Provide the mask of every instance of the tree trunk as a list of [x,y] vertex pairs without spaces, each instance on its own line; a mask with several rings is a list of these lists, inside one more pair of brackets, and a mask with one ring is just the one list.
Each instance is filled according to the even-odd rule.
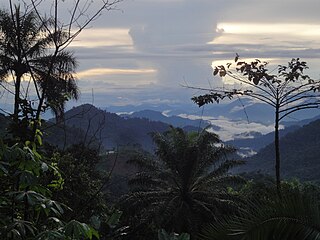
[[279,104],[276,105],[275,120],[275,132],[274,137],[275,137],[274,141],[275,151],[275,164],[276,180],[276,184],[277,188],[278,196],[281,197],[281,188],[280,169],[280,153],[279,134]]
[[18,124],[19,114],[20,95],[21,78],[22,76],[19,74],[16,75],[15,90],[15,94],[14,105],[13,120],[14,124]]

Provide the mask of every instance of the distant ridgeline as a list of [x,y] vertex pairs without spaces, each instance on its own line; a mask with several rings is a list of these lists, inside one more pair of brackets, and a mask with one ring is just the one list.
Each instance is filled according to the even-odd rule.
[[192,129],[200,128],[198,127],[203,128],[210,124],[209,122],[202,120],[196,119],[198,120],[192,120],[187,118],[183,118],[178,116],[166,116],[164,115],[160,112],[152,110],[144,110],[136,112],[129,114],[123,115],[127,118],[143,118],[148,119],[152,121],[159,121],[173,126],[182,128],[187,127],[195,127]]
[[[161,115],[165,118],[157,120],[155,117],[152,121],[145,116],[134,117],[130,116],[122,117],[114,113],[111,113],[98,109],[89,103],[73,108],[65,113],[65,122],[69,129],[72,129],[73,135],[72,139],[76,139],[85,143],[100,142],[105,149],[111,149],[124,146],[135,146],[143,148],[144,150],[153,151],[154,149],[154,145],[151,136],[151,132],[163,132],[169,129],[170,125],[181,127],[188,131],[199,131],[199,122],[186,119],[185,124],[183,124],[183,118],[175,117],[165,122],[160,121],[168,117]],[[60,141],[63,131],[58,134],[53,131],[49,134],[50,142],[58,143]],[[67,135],[68,141],[71,140]]]
[[[82,143],[96,146],[101,143],[101,147],[106,150],[114,149],[118,147],[141,148],[150,152],[154,152],[154,145],[150,133],[155,132],[163,132],[169,129],[170,125],[181,127],[188,131],[199,131],[199,125],[202,128],[207,126],[208,122],[197,120],[192,120],[174,116],[167,117],[158,112],[149,110],[141,111],[121,117],[114,113],[110,113],[99,109],[89,104],[85,104],[70,110],[65,113],[65,121],[66,125],[58,125],[54,124],[53,120],[46,122],[41,126],[44,133],[44,140],[54,145],[61,147],[65,147],[73,144]],[[283,178],[289,178],[296,177],[302,180],[311,181],[320,181],[320,159],[319,155],[320,143],[320,120],[314,120],[320,117],[315,117],[314,119],[304,120],[300,122],[290,123],[283,123],[287,126],[281,133],[281,138],[280,142],[281,150],[281,170]],[[253,139],[240,139],[227,142],[227,144],[233,145],[239,149],[244,148],[249,148],[259,153],[247,159],[247,163],[236,170],[239,172],[259,172],[274,175],[274,157],[273,132],[266,135],[258,135]],[[0,113],[0,137],[4,137],[9,120],[6,116]]]
[[[55,124],[54,118],[42,124],[42,130],[44,134],[44,140],[53,145],[60,147],[65,147],[74,144],[83,143],[92,145],[97,145],[101,143],[104,149],[111,149],[124,146],[138,147],[148,151],[154,151],[154,145],[151,137],[151,133],[156,132],[163,132],[169,129],[170,125],[183,128],[186,131],[198,131],[210,124],[208,122],[200,120],[192,120],[175,116],[168,117],[163,115],[159,112],[147,110],[128,115],[118,116],[117,114],[104,111],[97,108],[89,104],[86,104],[73,108],[65,113],[65,125],[61,124]],[[0,136],[3,137],[9,122],[9,118],[0,113]]]

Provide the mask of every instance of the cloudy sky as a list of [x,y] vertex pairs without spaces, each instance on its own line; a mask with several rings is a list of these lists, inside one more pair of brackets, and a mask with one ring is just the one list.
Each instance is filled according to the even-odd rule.
[[270,0],[266,1],[250,0],[125,0],[117,5],[118,10],[106,12],[86,30],[82,32],[69,48],[74,52],[79,61],[78,76],[82,97],[78,103],[92,102],[101,107],[112,105],[119,105],[149,103],[184,103],[189,101],[193,94],[199,93],[181,86],[184,85],[207,87],[213,85],[220,86],[224,84],[221,79],[212,79],[212,65],[234,58],[235,53],[239,53],[241,57],[246,58],[250,57],[267,59],[276,64],[285,63],[293,57],[299,57],[304,59],[309,63],[313,77],[318,78],[320,71],[319,65],[320,27],[320,0]]

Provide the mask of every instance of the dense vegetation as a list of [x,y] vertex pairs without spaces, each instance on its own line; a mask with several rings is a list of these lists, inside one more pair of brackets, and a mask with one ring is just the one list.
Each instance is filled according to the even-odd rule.
[[[17,5],[11,12],[0,10],[0,82],[5,81],[10,72],[15,79],[13,88],[14,106],[13,113],[6,116],[0,115],[0,183],[0,239],[42,240],[49,239],[83,240],[88,239],[170,239],[174,240],[205,239],[280,239],[302,239],[307,240],[320,239],[320,188],[316,185],[294,181],[280,181],[277,173],[277,180],[260,174],[233,175],[230,170],[244,162],[234,159],[235,149],[221,142],[218,136],[207,131],[186,132],[181,128],[170,127],[166,124],[145,119],[124,119],[114,114],[108,114],[89,105],[74,109],[64,115],[65,102],[71,98],[77,98],[77,88],[73,74],[77,63],[72,54],[65,49],[73,38],[69,27],[69,32],[63,31],[64,24],[59,28],[57,18],[42,19],[36,10],[21,12]],[[290,143],[283,153],[291,152],[300,158],[291,164],[307,159],[306,153],[317,152],[319,120],[298,130],[297,134],[306,140],[298,146]],[[244,61],[241,65],[256,85],[261,81],[269,81],[264,74],[266,64],[255,63],[250,67]],[[20,94],[23,75],[30,75],[37,93],[38,101],[32,101],[25,95]],[[292,67],[303,67],[290,71],[298,75],[288,76],[290,81],[305,77],[302,73],[306,67],[305,63],[292,60]],[[57,115],[56,123],[42,121],[39,114],[50,109]],[[282,140],[285,147],[287,139],[300,140],[293,132]],[[212,95],[200,101],[213,102],[212,97],[224,98],[222,95]],[[272,153],[262,152],[264,159],[273,158]],[[226,74],[221,66],[214,73]],[[144,142],[149,132],[154,132],[151,139]],[[299,151],[303,146],[306,151],[303,158]],[[104,138],[116,142],[103,144]],[[281,69],[281,76],[286,76],[286,69]],[[65,136],[54,140],[54,134]],[[280,81],[275,81],[276,87],[282,86]],[[181,119],[170,119],[180,123]],[[70,134],[73,141],[67,141]]]
[[[202,225],[211,221],[216,221],[220,216],[233,212],[237,207],[237,196],[229,192],[227,186],[243,182],[241,177],[232,176],[228,174],[229,169],[242,163],[241,161],[231,160],[226,160],[225,156],[234,150],[221,144],[217,136],[204,130],[201,134],[192,133],[188,134],[179,128],[173,128],[163,134],[154,134],[154,140],[157,146],[156,155],[156,159],[152,158],[140,157],[131,160],[131,163],[137,166],[140,171],[128,182],[132,190],[121,202],[125,211],[130,216],[130,220],[134,219],[133,225],[143,225],[150,226],[154,225],[155,228],[163,228],[171,232],[189,232],[193,238],[198,234]],[[138,239],[143,239],[141,235]],[[141,234],[141,231],[135,234]]]

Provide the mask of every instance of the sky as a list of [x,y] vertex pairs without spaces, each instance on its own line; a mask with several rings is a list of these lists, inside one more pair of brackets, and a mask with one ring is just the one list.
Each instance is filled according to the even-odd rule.
[[[314,78],[318,79],[320,75],[319,61],[320,51],[320,17],[319,13],[320,5],[320,0],[270,0],[266,1],[252,0],[125,0],[117,5],[117,9],[105,12],[75,39],[73,43],[69,46],[69,50],[73,51],[79,63],[77,74],[81,97],[77,104],[92,103],[100,107],[115,105],[162,104],[177,104],[191,102],[190,98],[200,92],[184,87],[191,86],[209,88],[213,86],[224,86],[233,82],[212,77],[212,67],[220,63],[231,61],[237,52],[242,58],[261,58],[276,64],[284,64],[294,57],[299,57],[308,62],[311,69],[310,73]],[[73,1],[60,2],[61,4],[72,3]],[[62,22],[65,13],[61,11]],[[7,4],[1,1],[0,7]],[[98,5],[98,0],[93,3]],[[51,1],[45,0],[45,4]]]

